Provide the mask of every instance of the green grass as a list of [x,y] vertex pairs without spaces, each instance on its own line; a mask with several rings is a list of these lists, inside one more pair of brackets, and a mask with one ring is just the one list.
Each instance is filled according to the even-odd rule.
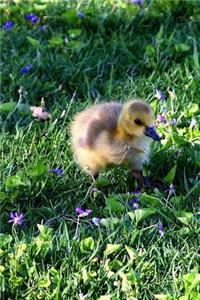
[[[198,1],[158,0],[147,1],[141,6],[131,4],[127,5],[125,1],[60,1],[53,3],[40,0],[0,3],[2,22],[13,20],[15,24],[11,31],[1,30],[1,55],[0,154],[0,207],[0,291],[1,299],[81,299],[80,292],[92,300],[139,299],[200,300],[200,250],[199,201],[200,133],[199,129],[200,79],[199,56],[200,43],[199,28],[200,6]],[[146,99],[153,107],[155,115],[166,113],[167,123],[158,125],[158,131],[164,138],[161,143],[153,145],[151,163],[144,171],[151,179],[153,186],[139,196],[140,210],[134,210],[132,203],[135,186],[127,169],[115,168],[103,173],[98,184],[98,191],[94,191],[90,178],[80,171],[71,152],[68,126],[75,113],[95,102],[114,100],[124,101],[137,96]],[[24,104],[23,108],[35,105],[40,106],[42,97],[53,118],[43,122],[35,121],[30,113],[23,112],[19,105],[13,110],[6,111],[1,104],[12,101]],[[24,212],[25,216],[21,227],[8,223],[10,211]],[[78,219],[75,210],[79,206],[92,209],[92,215]],[[40,24],[33,25],[24,16],[32,11],[40,18]],[[155,88],[160,89],[168,96],[164,102],[155,99]],[[60,166],[64,171],[64,176],[59,177],[48,170]],[[27,74],[21,75],[19,70],[27,64],[34,65]],[[158,233],[158,223],[164,224],[165,232],[163,238]],[[102,218],[99,227],[92,224],[92,217]],[[171,183],[176,187],[176,193],[170,196],[168,190]],[[82,11],[86,17],[82,20],[76,17],[76,11]],[[167,91],[168,87],[176,92],[174,100]],[[162,183],[158,190],[153,183],[159,179]],[[176,124],[172,126],[168,125],[168,120],[175,118]],[[197,123],[193,129],[190,125],[193,118]],[[38,27],[44,24],[48,26],[43,30]],[[61,118],[64,109],[66,114]]]

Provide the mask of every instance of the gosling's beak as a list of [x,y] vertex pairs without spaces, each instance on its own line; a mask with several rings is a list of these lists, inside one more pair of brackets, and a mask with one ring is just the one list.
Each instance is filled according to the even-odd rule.
[[156,131],[157,130],[153,127],[146,127],[145,130],[144,134],[149,137],[156,141],[160,141],[161,138],[160,137]]

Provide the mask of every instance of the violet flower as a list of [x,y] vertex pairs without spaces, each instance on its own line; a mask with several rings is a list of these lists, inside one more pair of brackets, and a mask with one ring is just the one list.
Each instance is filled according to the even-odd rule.
[[6,30],[11,30],[13,28],[14,24],[14,22],[10,20],[6,21],[3,25],[3,28]]
[[194,129],[196,125],[197,121],[194,119],[192,119],[189,127],[191,128],[189,129]]
[[96,226],[99,226],[100,220],[101,219],[97,217],[93,217],[92,219],[92,223]]
[[176,124],[176,119],[170,119],[168,123],[170,123],[168,124],[172,126]]
[[157,120],[160,124],[161,123],[165,124],[166,122],[166,118],[164,114],[160,114],[162,115],[157,115]]
[[76,16],[81,19],[85,18],[84,17],[84,14],[81,12],[77,12]]
[[30,14],[26,15],[26,19],[29,20],[30,20],[36,16],[34,13],[28,13]]
[[155,97],[159,100],[165,100],[166,99],[166,95],[163,93],[158,89],[156,89]]
[[159,223],[158,226],[158,230],[161,237],[163,237],[165,232],[164,227],[162,223]]
[[79,215],[84,213],[84,211],[81,207],[77,207],[76,209],[76,213]]
[[77,207],[76,209],[76,213],[77,213],[79,217],[85,217],[90,215],[92,211],[93,210],[87,209],[85,210],[80,207]]
[[136,197],[140,196],[141,192],[141,191],[142,190],[139,189],[135,190],[135,193]]
[[132,203],[133,203],[133,207],[136,209],[140,208],[139,207],[139,201],[137,197],[134,197]]
[[20,73],[23,74],[21,75],[28,73],[32,67],[32,64],[29,64],[25,66],[21,69]]
[[26,18],[27,20],[31,21],[31,22],[33,25],[39,22],[39,18],[33,13],[31,13],[27,15]]
[[176,190],[173,184],[170,184],[169,191],[169,195],[175,194]]
[[63,170],[60,168],[54,168],[50,170],[52,171],[50,172],[52,172],[58,176],[60,177],[63,176]]
[[10,214],[10,218],[8,222],[11,223],[12,223],[16,226],[17,225],[21,225],[23,221],[23,217],[24,217],[23,213],[19,214],[18,212],[11,212]]
[[42,25],[40,26],[39,27],[40,30],[45,30],[47,27],[47,25]]
[[144,1],[145,0],[129,0],[126,2],[133,4],[139,5],[143,5]]

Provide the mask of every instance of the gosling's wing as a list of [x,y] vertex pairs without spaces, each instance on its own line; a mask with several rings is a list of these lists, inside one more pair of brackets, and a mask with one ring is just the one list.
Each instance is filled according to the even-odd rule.
[[86,110],[79,113],[75,116],[74,120],[71,124],[70,129],[72,138],[72,142],[75,147],[83,147],[87,146],[92,147],[94,146],[101,133],[104,131],[109,134],[116,130],[119,116],[122,108],[121,104],[114,102],[109,102],[111,103],[106,103],[95,105],[91,107]]
[[105,103],[96,107],[96,110],[94,114],[94,118],[92,118],[87,127],[86,142],[86,143],[89,147],[93,147],[96,143],[96,142],[100,135],[103,131],[107,133],[108,135],[113,133],[116,129],[117,128],[118,120],[122,107],[119,103],[112,102],[110,103]]

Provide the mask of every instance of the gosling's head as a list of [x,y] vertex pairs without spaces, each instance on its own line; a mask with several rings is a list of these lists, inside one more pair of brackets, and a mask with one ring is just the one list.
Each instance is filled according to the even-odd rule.
[[131,136],[138,136],[145,135],[157,141],[161,140],[155,129],[153,126],[153,115],[152,110],[149,104],[143,101],[139,100],[134,100],[136,101],[131,101],[125,104],[124,104],[120,118],[120,123],[123,127],[126,132]]

